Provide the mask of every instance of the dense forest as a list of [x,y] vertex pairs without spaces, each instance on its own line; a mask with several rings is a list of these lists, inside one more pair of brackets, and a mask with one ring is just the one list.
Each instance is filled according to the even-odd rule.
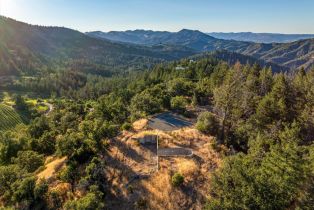
[[[273,73],[271,68],[262,68],[259,64],[245,65],[238,63],[231,65],[208,56],[195,60],[185,59],[180,61],[156,65],[151,71],[138,72],[106,78],[75,71],[61,71],[41,77],[22,78],[12,84],[2,84],[3,89],[31,91],[46,95],[53,100],[54,110],[48,115],[32,115],[30,124],[20,125],[13,130],[0,133],[0,205],[20,209],[105,209],[111,192],[110,183],[107,178],[109,171],[105,160],[111,147],[111,141],[123,130],[128,130],[135,120],[168,110],[178,113],[187,117],[192,117],[188,107],[210,106],[212,111],[200,113],[195,127],[203,133],[214,137],[213,149],[220,153],[223,164],[213,172],[208,195],[208,201],[202,205],[208,209],[312,209],[314,205],[314,148],[313,144],[314,134],[314,69],[306,72],[302,69],[287,73]],[[49,187],[49,181],[38,178],[37,174],[43,170],[46,158],[53,155],[67,158],[66,166],[60,169],[57,178],[60,182],[67,183],[68,189],[67,197],[60,194]],[[18,97],[18,104],[27,109],[22,97]],[[178,186],[183,178],[177,175],[173,179]],[[139,205],[129,207],[135,210]]]

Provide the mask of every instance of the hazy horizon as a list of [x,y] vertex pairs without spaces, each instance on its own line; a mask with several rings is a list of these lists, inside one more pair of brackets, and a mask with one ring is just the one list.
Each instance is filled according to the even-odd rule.
[[227,33],[234,32],[272,33],[291,34],[314,34],[314,14],[312,10],[314,7],[314,2],[309,0],[291,1],[293,0],[259,1],[240,0],[235,2],[230,0],[222,2],[217,0],[205,1],[197,0],[192,2],[185,0],[181,1],[177,0],[169,1],[163,0],[157,1],[145,0],[135,0],[131,1],[121,0],[108,0],[104,1],[96,0],[90,1],[76,0],[56,0],[52,1],[30,0],[0,0],[0,14],[26,23],[38,25],[66,27],[83,32],[94,31],[120,31],[141,29],[159,31],[168,31],[175,32],[185,28],[193,30],[199,30],[206,33],[217,32]]
[[226,32],[220,31],[202,31],[197,29],[189,28],[183,28],[176,31],[162,30],[145,29],[141,28],[130,29],[122,30],[113,30],[105,31],[101,30],[87,31],[80,31],[80,30],[69,27],[58,25],[46,25],[34,24],[30,23],[20,20],[10,17],[2,15],[3,17],[10,18],[17,21],[26,23],[26,24],[43,26],[46,27],[63,27],[79,31],[83,33],[94,32],[99,31],[107,33],[112,32],[121,32],[130,31],[141,30],[146,31],[165,32],[174,32],[172,33],[178,32],[185,29],[190,30],[197,30],[207,34],[212,33],[233,33],[237,34],[242,33],[264,34],[274,34],[293,35],[313,35],[314,33],[290,33],[272,32],[263,32],[245,31],[237,31],[239,32],[231,31],[224,31]]

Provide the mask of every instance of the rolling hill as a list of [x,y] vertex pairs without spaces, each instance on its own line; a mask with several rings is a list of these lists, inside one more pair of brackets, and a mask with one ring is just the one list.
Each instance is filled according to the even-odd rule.
[[246,49],[239,50],[238,52],[245,55],[249,55],[269,62],[278,64],[287,67],[292,68],[296,68],[303,67],[308,70],[313,67],[314,63],[314,39],[308,39],[289,43],[285,43],[259,44],[255,44]]
[[298,68],[303,67],[307,69],[311,68],[314,63],[314,39],[309,39],[288,43],[274,43],[268,44],[218,39],[213,37],[199,31],[184,29],[178,32],[164,32],[156,31],[158,32],[141,30],[118,32],[110,32],[106,33],[102,32],[92,32],[86,33],[92,37],[104,40],[110,40],[118,42],[125,42],[150,46],[156,44],[167,44],[183,46],[190,48],[198,52],[204,52],[220,50],[226,50],[242,54],[247,56],[251,56],[257,59],[283,66],[287,68]]

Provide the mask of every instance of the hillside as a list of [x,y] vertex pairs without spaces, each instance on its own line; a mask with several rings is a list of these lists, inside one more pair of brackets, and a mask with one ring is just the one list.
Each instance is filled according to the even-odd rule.
[[159,32],[140,30],[120,32],[110,32],[106,33],[98,32],[93,32],[87,33],[89,36],[99,38],[104,40],[108,40],[145,45],[151,45],[163,43],[168,44],[184,46],[199,52],[205,52],[219,50],[226,50],[243,54],[248,56],[252,56],[258,59],[277,64],[289,68],[296,68],[303,67],[309,70],[314,63],[313,55],[314,53],[314,39],[303,40],[290,43],[280,43],[264,44],[231,40],[218,39],[198,31],[184,29],[180,31],[172,33],[170,32]]
[[294,68],[304,67],[306,69],[310,69],[314,64],[314,39],[306,39],[308,40],[295,41],[297,42],[278,44],[279,43],[269,44],[256,44],[247,49],[243,51],[242,50],[238,52],[255,57],[265,60],[269,62],[276,63],[287,67]]
[[231,40],[242,41],[246,41],[258,43],[285,43],[297,41],[305,39],[309,39],[314,38],[314,34],[290,34],[270,33],[261,33],[243,32],[239,32],[235,33],[231,32],[232,33],[216,32],[212,32],[210,33],[206,33],[209,35],[216,38],[221,39]]
[[251,56],[249,56],[234,52],[230,52],[225,50],[219,50],[221,51],[216,51],[193,56],[191,56],[191,59],[198,59],[202,58],[211,57],[221,61],[224,61],[230,65],[234,65],[238,62],[244,65],[247,64],[251,65],[258,64],[262,67],[271,67],[272,71],[274,72],[289,71],[289,67],[281,66],[277,64],[260,59],[255,58]]
[[33,75],[42,72],[51,72],[60,69],[72,69],[90,73],[95,73],[105,75],[110,75],[117,71],[146,68],[157,62],[176,59],[188,56],[194,54],[192,50],[177,46],[168,46],[162,45],[155,47],[136,46],[131,44],[124,44],[114,43],[110,41],[101,41],[74,30],[58,27],[46,27],[30,25],[0,16],[0,21],[0,75]]
[[[314,154],[313,142],[314,136],[313,89],[314,71],[305,72],[301,70],[290,74],[278,73],[273,74],[269,68],[261,68],[257,65],[250,66],[237,64],[232,66],[209,56],[199,59],[185,59],[155,66],[153,70],[124,76],[122,81],[115,78],[101,78],[113,81],[114,89],[110,89],[111,83],[105,83],[100,87],[109,91],[92,98],[85,98],[75,94],[74,89],[69,89],[69,97],[52,96],[54,108],[48,115],[40,115],[17,132],[0,132],[0,208],[33,209],[173,209],[209,209],[264,209],[312,209],[313,203]],[[235,62],[236,55],[231,54],[224,58],[230,63]],[[90,91],[96,95],[95,89],[87,88],[76,92]],[[74,77],[68,74],[61,76],[70,79]],[[227,55],[216,52],[216,57]]]

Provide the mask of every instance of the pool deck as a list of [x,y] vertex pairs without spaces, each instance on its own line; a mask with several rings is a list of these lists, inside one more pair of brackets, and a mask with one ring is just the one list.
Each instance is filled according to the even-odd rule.
[[148,121],[148,127],[152,129],[155,129],[163,131],[171,131],[179,129],[184,127],[188,127],[192,125],[192,123],[186,119],[179,115],[169,112],[165,112],[154,116],[150,119]]

